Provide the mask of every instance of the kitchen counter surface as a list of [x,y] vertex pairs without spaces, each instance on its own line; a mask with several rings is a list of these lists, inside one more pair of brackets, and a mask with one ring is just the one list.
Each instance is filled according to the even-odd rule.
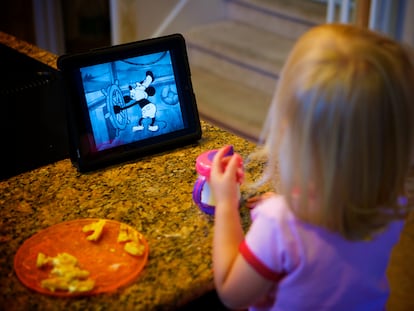
[[[203,136],[199,143],[86,174],[79,173],[68,159],[64,160],[0,181],[0,309],[15,310],[154,310],[169,310],[181,307],[186,303],[214,289],[211,256],[213,217],[202,213],[192,200],[192,189],[197,176],[194,168],[196,157],[202,152],[229,144],[245,158],[254,148],[254,144],[202,121]],[[54,298],[31,291],[20,283],[13,269],[13,259],[16,252],[25,240],[40,230],[61,222],[88,217],[111,219],[131,225],[143,234],[149,243],[150,251],[148,263],[136,281],[114,293],[71,299]],[[0,41],[55,68],[56,56],[1,32]],[[248,210],[242,206],[241,210],[244,226],[249,224]],[[242,201],[250,194],[242,187]],[[252,171],[259,171],[259,167],[251,166]]]

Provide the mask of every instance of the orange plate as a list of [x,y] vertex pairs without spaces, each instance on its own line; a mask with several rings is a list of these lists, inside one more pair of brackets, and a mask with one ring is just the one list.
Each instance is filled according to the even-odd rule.
[[[89,295],[112,292],[136,279],[148,260],[149,249],[146,240],[142,237],[142,242],[145,246],[145,253],[141,256],[133,256],[123,251],[124,243],[118,243],[117,239],[121,222],[107,219],[100,239],[96,242],[88,241],[86,233],[82,232],[83,226],[100,220],[91,218],[65,222],[54,225],[39,232],[25,241],[16,253],[14,260],[14,267],[19,280],[26,286],[38,292],[54,296],[68,297]],[[78,258],[79,268],[90,271],[90,278],[95,280],[95,286],[92,291],[81,293],[70,293],[66,291],[51,291],[41,287],[41,281],[49,277],[50,269],[40,269],[36,267],[36,262],[39,251],[47,256],[54,257],[59,253],[66,252]]]

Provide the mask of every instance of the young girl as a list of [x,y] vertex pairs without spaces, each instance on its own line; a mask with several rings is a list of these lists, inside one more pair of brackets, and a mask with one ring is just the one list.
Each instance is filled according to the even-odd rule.
[[389,292],[386,276],[386,270],[391,250],[397,241],[409,208],[404,192],[404,182],[414,158],[414,69],[407,53],[393,40],[365,29],[347,25],[330,24],[315,27],[302,36],[295,45],[285,65],[268,115],[263,150],[267,164],[262,180],[281,184],[280,195],[268,195],[259,200],[252,211],[252,224],[245,236],[242,230],[238,208],[238,185],[243,179],[242,161],[239,155],[225,156],[229,147],[222,147],[214,157],[210,179],[211,187],[216,204],[213,249],[214,278],[217,291],[224,304],[231,308],[243,308],[250,306],[251,310],[384,310]]

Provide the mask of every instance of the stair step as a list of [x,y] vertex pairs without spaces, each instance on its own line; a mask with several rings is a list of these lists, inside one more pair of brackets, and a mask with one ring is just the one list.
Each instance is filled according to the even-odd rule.
[[326,5],[306,0],[224,0],[226,5],[226,19],[215,23],[197,26],[184,33],[192,75],[192,80],[200,116],[210,122],[253,141],[257,142],[268,111],[280,72],[291,49],[299,36],[311,27],[324,22],[325,17]]
[[229,19],[242,21],[255,27],[278,33],[292,38],[296,38],[305,32],[309,28],[319,24],[325,23],[326,19],[326,4],[308,0],[226,0],[227,4],[227,15]]
[[187,43],[190,65],[203,68],[221,77],[244,84],[272,95],[280,71],[285,61],[287,55],[291,49],[295,41],[281,35],[266,31],[235,21],[225,21],[197,27],[184,34]]
[[191,67],[192,81],[198,108],[201,118],[219,126],[227,130],[250,140],[256,142],[259,136],[270,105],[272,95],[261,92],[255,89],[230,80],[220,79],[215,75],[200,67],[194,66]]

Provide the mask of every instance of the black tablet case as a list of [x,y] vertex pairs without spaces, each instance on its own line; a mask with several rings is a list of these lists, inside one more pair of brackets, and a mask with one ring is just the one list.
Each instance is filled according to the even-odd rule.
[[18,174],[68,157],[68,140],[65,107],[65,91],[62,79],[59,71],[0,43],[0,68],[1,72],[0,89],[1,120],[0,127],[3,136],[1,147],[0,179],[7,178]]

